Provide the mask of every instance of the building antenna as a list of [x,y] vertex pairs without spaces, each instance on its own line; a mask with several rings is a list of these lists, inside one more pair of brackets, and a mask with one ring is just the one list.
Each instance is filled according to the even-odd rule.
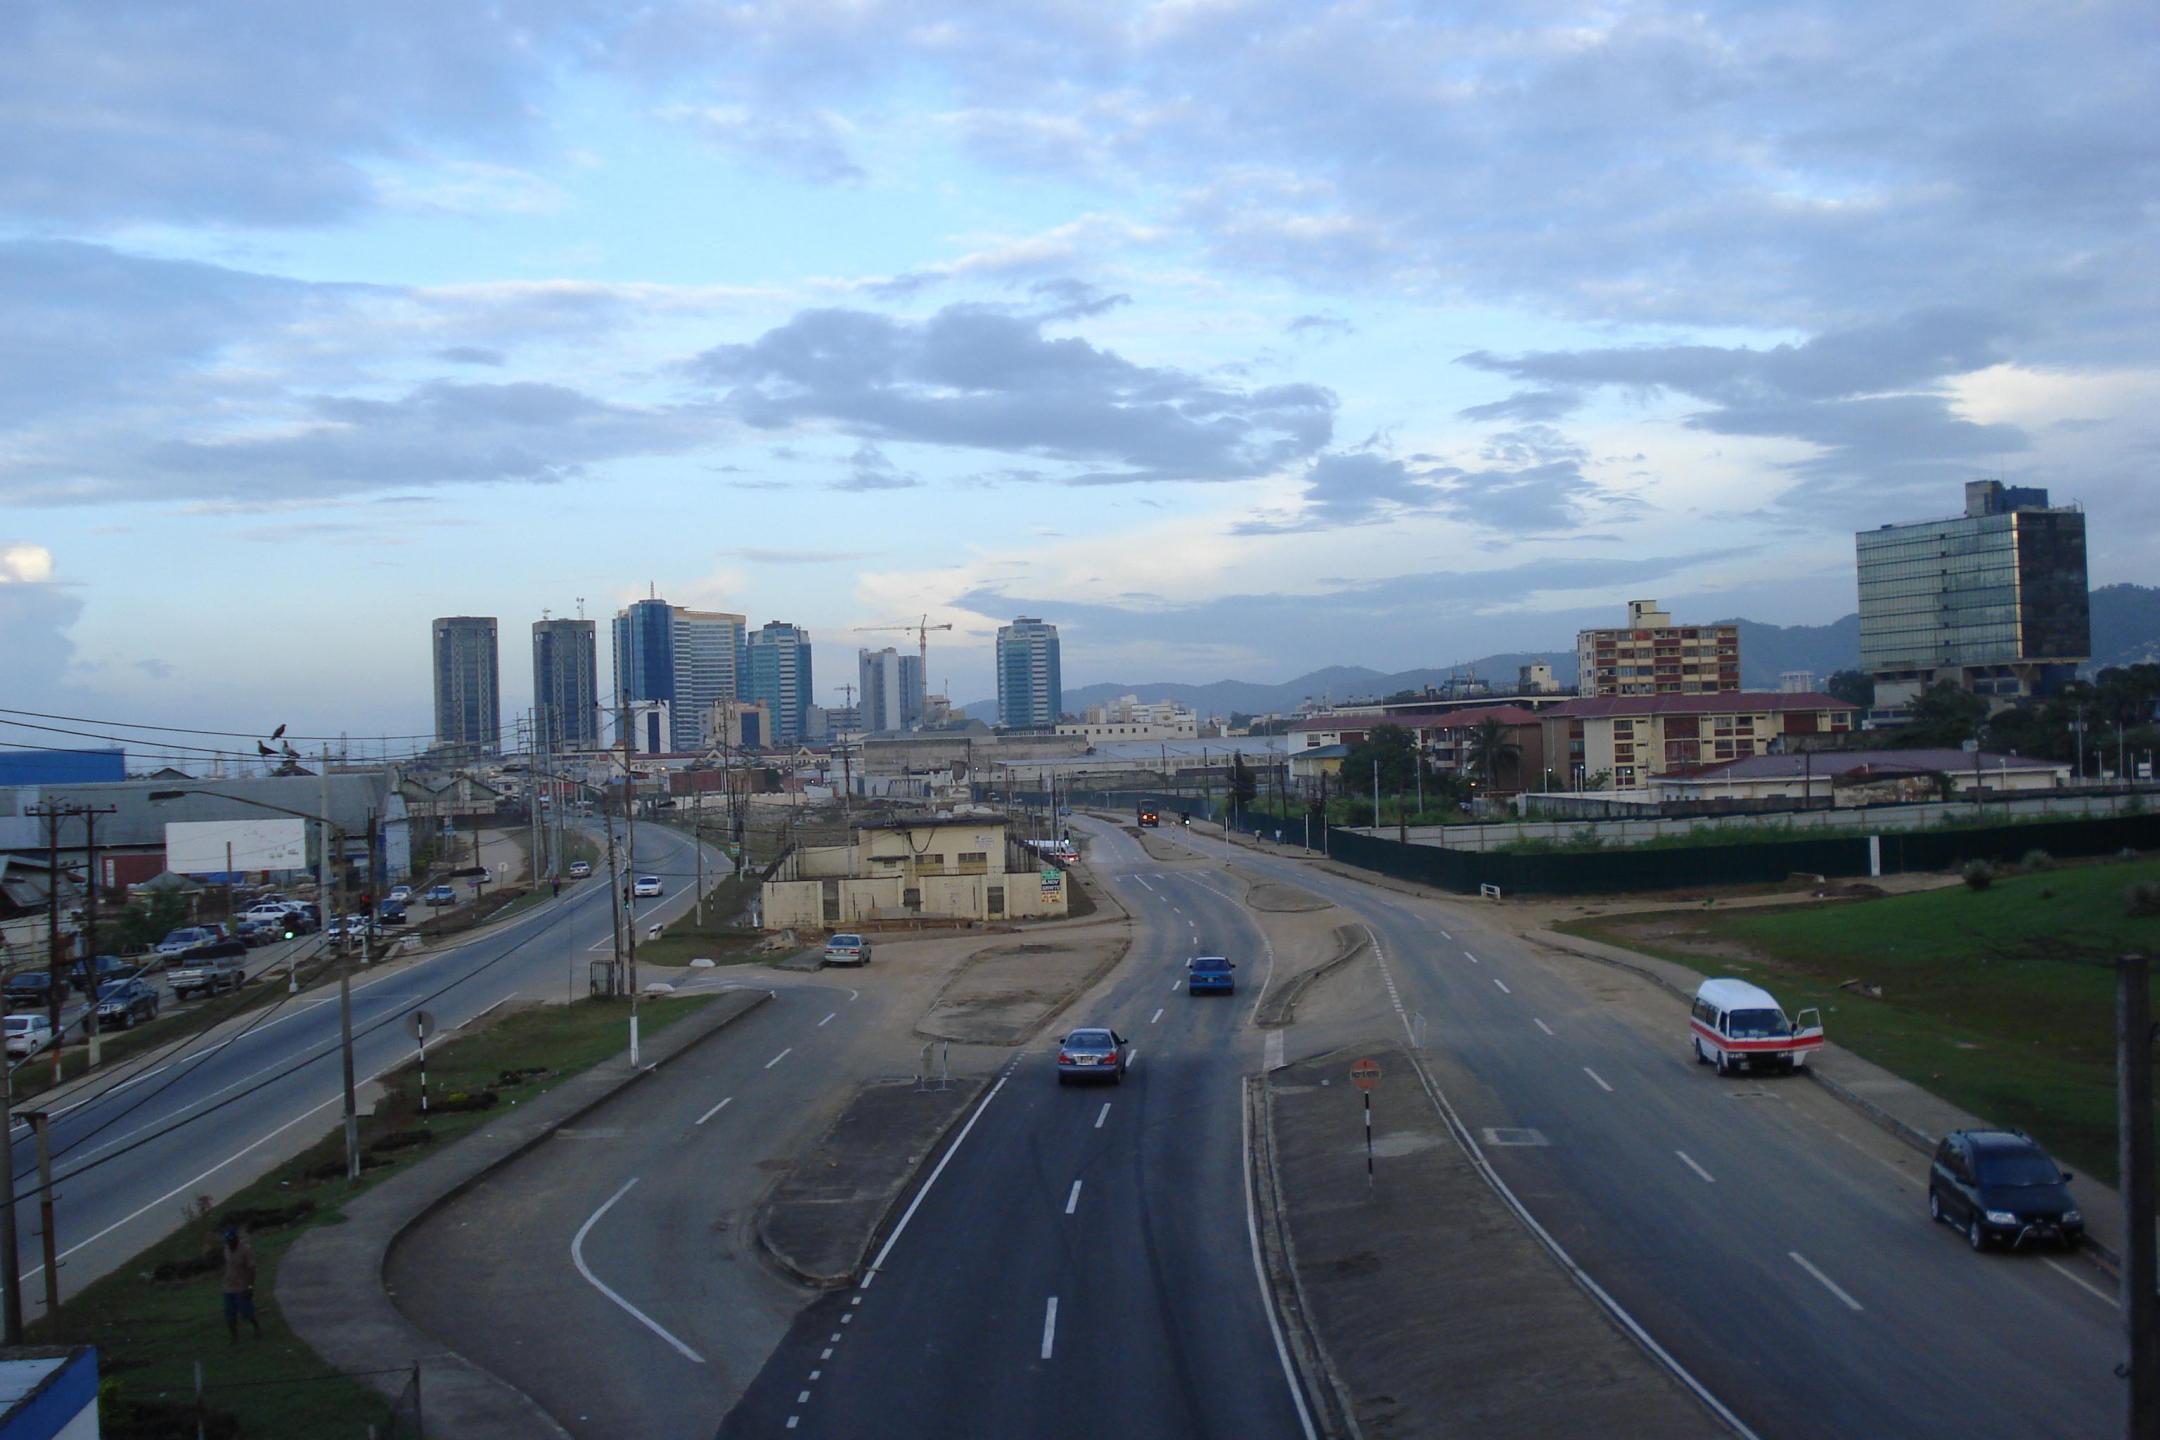
[[584,613],[583,608],[585,601],[584,597],[576,597],[576,601],[578,609],[578,616],[580,620],[584,620]]

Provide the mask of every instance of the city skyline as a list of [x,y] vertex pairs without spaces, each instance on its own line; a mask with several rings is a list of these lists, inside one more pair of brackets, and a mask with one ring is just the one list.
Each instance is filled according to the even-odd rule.
[[[429,677],[408,638],[436,614],[610,615],[656,589],[684,608],[788,618],[829,641],[929,613],[956,626],[933,637],[925,687],[965,704],[994,696],[995,630],[1024,613],[1062,625],[1066,682],[1289,677],[1333,661],[1386,668],[1561,646],[1629,595],[1655,594],[1678,615],[1822,624],[1856,609],[1850,534],[1934,515],[1946,486],[1994,475],[2106,516],[2091,532],[2092,583],[2148,580],[2160,503],[2145,474],[2156,431],[2150,180],[2159,165],[2135,66],[2136,11],[2102,4],[2063,17],[1984,5],[1950,28],[1864,8],[1693,12],[1585,7],[1463,19],[1243,7],[1002,13],[933,34],[898,11],[664,5],[471,20],[418,15],[394,44],[356,16],[312,12],[236,45],[235,10],[82,25],[33,5],[0,22],[25,119],[0,164],[0,330],[24,341],[0,359],[0,631],[25,708],[91,716],[409,736],[429,730]],[[308,635],[276,669],[229,663],[233,635]],[[525,645],[501,656],[504,695],[531,694]],[[829,665],[813,701],[838,705],[848,667]],[[205,94],[230,97],[208,132],[193,120]]]

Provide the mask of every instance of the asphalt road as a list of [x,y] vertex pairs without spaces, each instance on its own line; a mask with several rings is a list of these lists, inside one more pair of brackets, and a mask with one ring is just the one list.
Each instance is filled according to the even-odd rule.
[[1489,1127],[1534,1128],[1544,1143],[1485,1147],[1500,1176],[1571,1255],[1698,1379],[1763,1437],[2010,1437],[2102,1435],[2119,1428],[2118,1319],[2098,1271],[2055,1253],[1973,1255],[1953,1232],[1927,1221],[1921,1169],[1803,1077],[1721,1080],[1689,1055],[1683,1007],[1675,1002],[1670,1033],[1648,1034],[1527,953],[1519,940],[1480,922],[1473,903],[1430,901],[1350,880],[1283,857],[1181,834],[1198,851],[1298,885],[1352,910],[1374,930],[1406,1037],[1416,1016],[1424,1016],[1428,1057],[1443,1090],[1474,1135]]
[[[314,988],[255,1015],[243,1033],[231,1025],[191,1039],[165,1056],[138,1057],[116,1068],[102,1089],[64,1099],[52,1124],[63,1298],[174,1228],[189,1197],[225,1195],[337,1126],[340,1112],[339,1010],[335,986]],[[588,880],[469,943],[357,978],[353,990],[356,1077],[363,1082],[414,1057],[415,1044],[402,1019],[413,1009],[426,1007],[442,1034],[509,1000],[560,997],[585,986],[586,962],[607,950],[611,916],[605,886]],[[690,838],[656,825],[639,829],[639,868],[664,875],[669,893],[637,903],[641,924],[676,913],[689,903],[694,865]],[[35,1148],[20,1124],[12,1135],[25,1318],[35,1319],[43,1309],[42,1243],[37,1232]]]
[[[1258,1036],[1245,1027],[1267,967],[1259,933],[1220,877],[1168,875],[1125,835],[1099,826],[1089,861],[1135,913],[1135,947],[1112,977],[1055,1023],[1060,1030],[1105,1023],[1134,1043],[1139,1056],[1122,1085],[1056,1085],[1053,1042],[1031,1045],[1007,1068],[865,1281],[820,1300],[801,1316],[720,1431],[723,1436],[974,1437],[1117,1435],[1123,1440],[1259,1440],[1306,1435],[1256,1273],[1244,1182],[1241,1075],[1258,1066]],[[1240,958],[1240,987],[1234,997],[1185,995],[1182,964],[1189,955],[1216,951]]]

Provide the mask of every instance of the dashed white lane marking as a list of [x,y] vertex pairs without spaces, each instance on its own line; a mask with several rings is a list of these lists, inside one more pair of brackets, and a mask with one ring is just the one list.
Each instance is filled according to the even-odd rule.
[[1155,887],[1150,884],[1145,876],[1134,875],[1134,880],[1143,887],[1154,893]]
[[797,1401],[797,1405],[806,1404],[810,1397],[810,1392],[806,1389],[799,1392]]
[[830,1360],[833,1353],[833,1348],[829,1346],[821,1351],[820,1357],[821,1361]]
[[1071,1215],[1075,1213],[1083,1182],[1079,1180],[1074,1180],[1063,1212],[1067,1215]]
[[723,1099],[698,1118],[695,1124],[701,1126],[732,1102],[732,1096]]
[[1173,992],[1186,983],[1183,977],[1174,978],[1170,988]]
[[1539,1029],[1549,1036],[1554,1036],[1555,1034],[1551,1027],[1539,1018],[1533,1017],[1534,1023]]
[[1593,1070],[1586,1066],[1582,1070],[1587,1075],[1606,1092],[1613,1093],[1615,1089]]
[[1441,934],[1443,938],[1452,941],[1452,937],[1451,933],[1442,928],[1439,933]]
[[1714,1178],[1705,1168],[1695,1161],[1685,1151],[1675,1150],[1676,1156],[1705,1182],[1710,1183],[1715,1183]]
[[836,1344],[841,1341],[843,1337],[841,1332],[835,1331],[830,1335],[830,1342]]
[[1788,1251],[1789,1256],[1851,1310],[1860,1313],[1864,1307],[1797,1251]]
[[786,1424],[786,1428],[790,1430],[797,1428],[799,1424],[800,1416],[792,1413],[787,1419]]
[[769,1070],[775,1066],[788,1055],[792,1052],[792,1047],[787,1047],[765,1064],[764,1069]]
[[1381,971],[1384,984],[1389,996],[1391,1005],[1414,1047],[1417,1042],[1416,1033],[1402,1001],[1378,935],[1368,924],[1365,929]]
[[1511,994],[1512,992],[1506,984],[1497,977],[1493,977],[1493,983],[1504,993]]
[[837,1012],[832,1012],[818,1022],[818,1027],[822,1027],[837,1017]]
[[1058,1301],[1056,1296],[1050,1296],[1047,1301],[1040,1356],[1044,1360],[1052,1359]]
[[855,1317],[854,1312],[850,1311],[842,1315],[840,1322],[843,1326],[851,1323]]
[[1134,1065],[1140,1057],[1140,1051],[1138,1046],[1133,1046],[1128,1048],[1127,1061],[1127,1069]]
[[822,1377],[822,1371],[819,1369],[812,1369],[809,1373],[809,1379],[814,1382],[818,1380]]
[[1111,1108],[1111,1102],[1105,1101],[1099,1112],[1093,1128],[1102,1129]]
[[594,1288],[693,1363],[705,1364],[701,1356],[599,1279],[582,1258],[582,1242],[598,1222],[638,1181],[638,1177],[632,1177],[588,1217],[576,1233],[570,1248],[575,1268]]
[[2119,1309],[2121,1304],[2118,1299],[2081,1278],[2061,1263],[2050,1258],[2043,1257],[2043,1263],[2055,1270],[2076,1285],[2113,1307]]
[[1164,1008],[1158,1008],[1152,1017],[1150,1023],[1153,1024],[1159,1022],[1164,1012]]
[[1465,950],[1463,955],[1474,964],[1481,964],[1477,957],[1469,951]]

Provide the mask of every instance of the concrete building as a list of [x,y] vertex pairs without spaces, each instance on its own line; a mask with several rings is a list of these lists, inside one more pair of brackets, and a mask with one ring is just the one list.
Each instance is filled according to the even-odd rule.
[[1946,680],[1998,704],[2049,691],[2070,678],[2091,653],[2085,517],[2077,506],[2050,506],[2047,491],[1988,480],[1967,483],[1965,513],[1953,518],[1882,527],[1856,535],[1862,668],[1875,679],[1877,715],[1898,716],[1929,686]]
[[1835,751],[1755,756],[1659,777],[1652,787],[1661,801],[1781,801],[1842,807],[2047,792],[2069,784],[2070,763],[1982,752],[1946,749],[1872,751]]
[[904,653],[891,646],[879,651],[858,650],[858,724],[853,727],[869,733],[892,733],[912,729],[921,722],[924,713],[925,687],[921,655]]
[[454,760],[468,760],[497,753],[500,739],[499,666],[495,617],[455,616],[436,618],[432,623],[433,677],[437,745]]
[[597,673],[597,622],[581,619],[545,619],[532,625],[534,747],[544,753],[596,750],[601,747],[600,700]]
[[771,732],[771,712],[763,702],[726,699],[715,703],[708,718],[707,731],[709,746],[732,749],[764,749]]
[[1130,693],[1104,705],[1087,707],[1080,722],[1065,722],[1055,725],[1056,734],[1078,736],[1091,744],[1112,741],[1178,740],[1199,738],[1199,721],[1196,713],[1176,701],[1142,702]]
[[1739,638],[1737,625],[1675,625],[1670,614],[1658,608],[1654,600],[1629,601],[1627,624],[1619,628],[1581,630],[1577,642],[1579,693],[1585,697],[1622,695],[1689,694],[1736,691],[1740,688]]
[[1555,678],[1551,665],[1542,661],[1519,666],[1517,690],[1526,695],[1558,694],[1561,688]]
[[1810,693],[1817,690],[1817,676],[1812,670],[1789,670],[1780,672],[1778,689],[1781,693],[1792,694]]
[[1617,790],[1643,789],[1661,775],[1783,749],[1796,749],[1811,737],[1844,733],[1853,728],[1856,707],[1828,695],[1735,691],[1716,694],[1582,697],[1542,712],[1538,718],[1545,731],[1543,749],[1555,773],[1551,789],[1579,790],[1599,780]]
[[996,638],[998,724],[1005,728],[1041,728],[1055,726],[1061,714],[1062,694],[1059,637],[1055,626],[1031,617],[1017,617],[1013,623],[999,628]]
[[684,753],[701,751],[711,744],[710,725],[714,704],[743,695],[741,669],[746,630],[746,617],[736,613],[699,611],[671,605],[655,597],[629,605],[613,621],[615,692],[610,698],[611,708],[641,702],[665,702],[670,722],[669,749]]
[[773,724],[767,746],[792,746],[800,743],[808,736],[813,677],[811,640],[807,632],[788,622],[770,621],[748,636],[743,698],[766,705]]
[[1059,867],[1043,862],[1011,833],[1003,816],[903,819],[858,827],[851,845],[799,848],[789,853],[762,888],[762,922],[765,929],[828,930],[888,920],[945,919],[979,921],[1061,917],[1067,912],[1070,877]]

